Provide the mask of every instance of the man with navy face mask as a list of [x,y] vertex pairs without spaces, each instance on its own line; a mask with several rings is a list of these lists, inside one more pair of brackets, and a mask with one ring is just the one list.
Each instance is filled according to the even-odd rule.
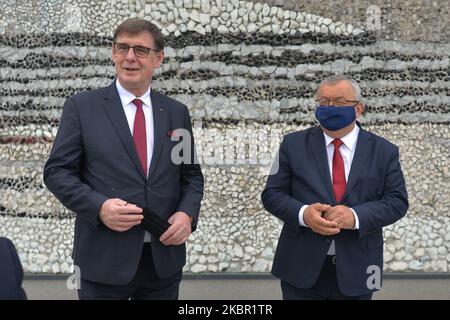
[[408,198],[403,175],[400,165],[398,147],[380,137],[361,128],[356,120],[365,110],[361,101],[359,84],[347,75],[335,75],[322,80],[316,95],[318,104],[315,114],[320,126],[285,135],[279,151],[279,170],[268,178],[266,187],[262,194],[262,203],[269,212],[284,221],[273,265],[272,273],[280,279],[284,299],[371,299],[374,291],[380,289],[383,266],[383,239],[382,228],[395,222],[404,216],[408,208]]

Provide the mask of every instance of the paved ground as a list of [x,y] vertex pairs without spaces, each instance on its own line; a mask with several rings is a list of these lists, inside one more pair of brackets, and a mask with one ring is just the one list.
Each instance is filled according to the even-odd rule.
[[[205,299],[214,300],[218,299],[231,300],[248,300],[252,299],[259,300],[276,300],[281,299],[281,293],[278,280],[272,278],[266,279],[197,279],[189,277],[182,281],[180,292],[180,299],[188,299],[197,300]],[[450,299],[450,277],[440,277],[433,279],[385,279],[383,289],[373,297],[376,299]],[[29,299],[37,300],[46,299],[56,300],[63,299],[77,299],[75,290],[67,290],[65,279],[36,279],[27,277],[23,285],[28,295]]]

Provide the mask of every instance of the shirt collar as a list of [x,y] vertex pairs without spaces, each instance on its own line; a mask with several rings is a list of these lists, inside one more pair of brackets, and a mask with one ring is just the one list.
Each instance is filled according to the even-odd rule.
[[125,106],[129,105],[134,99],[138,99],[142,100],[144,105],[149,106],[151,106],[151,100],[150,96],[151,92],[151,87],[150,85],[148,89],[141,97],[137,97],[133,94],[124,88],[120,83],[118,79],[116,79],[116,85],[122,104]]
[[[350,150],[352,151],[355,149],[358,137],[359,132],[360,130],[358,125],[355,125],[351,132],[348,133],[348,134],[341,138],[341,140],[346,147]],[[323,131],[323,132],[325,139],[326,146],[328,147],[329,145],[334,139],[328,135]]]

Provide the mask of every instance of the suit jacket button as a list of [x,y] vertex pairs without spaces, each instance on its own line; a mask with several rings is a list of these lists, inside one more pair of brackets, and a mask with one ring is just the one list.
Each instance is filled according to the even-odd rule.
[[148,193],[149,192],[151,191],[151,188],[147,186],[145,189]]

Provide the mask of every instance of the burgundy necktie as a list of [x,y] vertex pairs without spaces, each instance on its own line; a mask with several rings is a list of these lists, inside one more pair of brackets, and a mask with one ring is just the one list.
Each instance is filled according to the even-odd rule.
[[346,186],[345,171],[343,159],[339,150],[340,146],[344,143],[340,139],[336,139],[331,142],[334,146],[333,160],[332,167],[333,185],[333,189],[335,196],[336,202],[339,203],[344,195]]
[[147,145],[146,128],[144,112],[143,113],[142,104],[143,102],[139,99],[135,99],[131,102],[137,107],[134,122],[133,134],[133,138],[139,158],[145,175],[147,175]]

